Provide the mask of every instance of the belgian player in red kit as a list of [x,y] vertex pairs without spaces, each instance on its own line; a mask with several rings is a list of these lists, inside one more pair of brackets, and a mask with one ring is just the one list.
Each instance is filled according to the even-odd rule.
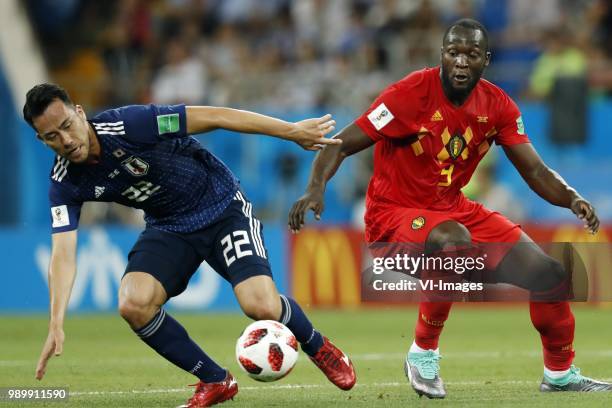
[[[567,281],[569,272],[558,262],[547,255],[515,224],[502,215],[466,198],[460,189],[468,183],[479,162],[494,143],[499,145],[533,191],[552,204],[571,209],[591,233],[597,233],[599,223],[594,208],[541,160],[528,139],[518,107],[504,91],[481,77],[491,58],[486,29],[476,20],[464,19],[453,23],[444,34],[440,67],[416,71],[385,89],[364,114],[335,136],[343,141],[341,145],[326,146],[315,158],[306,192],[294,205],[289,215],[289,228],[296,233],[303,226],[306,210],[313,210],[318,220],[323,210],[323,194],[326,184],[346,157],[375,145],[374,168],[366,199],[366,240],[371,244],[382,242],[424,244],[426,251],[441,252],[476,243],[506,243],[509,249],[488,261],[487,267],[493,270],[496,281],[516,284],[537,293],[550,291]],[[574,318],[567,301],[534,301],[530,302],[531,320],[541,336],[544,359],[544,377],[540,386],[540,391],[612,391],[612,385],[585,377],[572,365],[573,357]],[[420,303],[414,341],[406,357],[405,370],[411,384],[417,393],[432,398],[444,398],[446,393],[439,371],[438,340],[453,303],[447,301]]]

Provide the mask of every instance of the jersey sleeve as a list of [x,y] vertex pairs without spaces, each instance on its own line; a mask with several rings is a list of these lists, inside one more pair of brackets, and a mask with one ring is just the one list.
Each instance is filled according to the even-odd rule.
[[515,102],[508,96],[504,93],[503,103],[499,120],[497,125],[498,129],[498,133],[495,139],[496,144],[504,146],[508,146],[530,142],[524,128],[523,120],[519,109]]
[[120,114],[125,124],[127,135],[132,138],[140,139],[139,142],[156,142],[170,138],[183,137],[187,137],[186,114],[185,105],[159,105],[151,104],[149,105],[133,105],[120,108],[121,112]]
[[82,202],[79,201],[60,184],[52,180],[49,190],[49,197],[52,233],[55,233],[69,231],[77,229],[82,205]]
[[392,84],[379,95],[374,102],[355,122],[372,140],[376,142],[384,138],[403,138],[413,135],[419,131],[416,121],[418,111],[419,89],[419,85],[423,83],[422,77],[422,73],[417,72],[412,74],[398,83]]

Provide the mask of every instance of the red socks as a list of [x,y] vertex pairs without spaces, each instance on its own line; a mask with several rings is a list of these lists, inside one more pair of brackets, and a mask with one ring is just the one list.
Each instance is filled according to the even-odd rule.
[[453,302],[421,302],[419,305],[419,312],[415,332],[415,341],[418,346],[423,349],[430,349],[434,350],[438,348],[438,341],[445,322],[448,316]]
[[[530,315],[533,324],[540,334],[543,347],[544,364],[549,370],[560,371],[570,369],[574,356],[573,345],[575,322],[568,302],[530,302]],[[419,306],[419,312],[415,332],[415,342],[421,349],[437,349],[440,335],[451,308],[453,302],[421,302]]]
[[575,321],[568,302],[530,302],[530,313],[532,322],[535,328],[539,331],[543,347],[544,365],[550,370],[557,371],[561,371],[569,369],[572,363],[574,356],[573,342],[574,336]]

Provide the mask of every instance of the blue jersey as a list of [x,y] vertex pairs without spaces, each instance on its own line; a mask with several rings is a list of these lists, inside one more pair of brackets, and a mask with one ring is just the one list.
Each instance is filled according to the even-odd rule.
[[147,225],[166,231],[186,233],[198,230],[213,223],[230,203],[238,188],[238,181],[224,164],[193,138],[187,135],[185,106],[133,105],[102,112],[89,121],[98,138],[101,150],[99,162],[95,164],[75,164],[57,155],[52,169],[49,194],[52,222],[52,233],[77,229],[82,202],[91,201],[116,202],[127,206],[144,210]]

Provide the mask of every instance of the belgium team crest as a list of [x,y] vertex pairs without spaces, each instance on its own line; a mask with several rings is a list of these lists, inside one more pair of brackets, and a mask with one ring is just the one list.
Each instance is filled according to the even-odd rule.
[[466,145],[465,138],[461,134],[453,135],[446,146],[446,148],[451,158],[454,160],[461,155]]

